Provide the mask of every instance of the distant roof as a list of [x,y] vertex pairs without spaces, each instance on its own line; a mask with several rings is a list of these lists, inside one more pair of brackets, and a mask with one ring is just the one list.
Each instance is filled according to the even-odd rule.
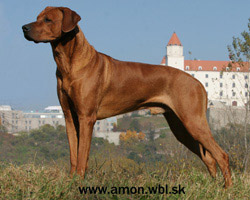
[[[233,67],[229,68],[228,67],[230,61],[216,61],[198,60],[185,60],[184,63],[184,70],[187,71],[234,71],[245,72],[249,72],[250,69],[248,63],[246,62],[243,63],[243,66],[239,66],[239,65],[231,63]],[[188,65],[188,69],[187,67]]]
[[166,57],[164,56],[161,62],[161,65],[165,65],[166,63]]
[[168,46],[173,45],[177,45],[182,46],[182,45],[176,33],[174,32],[171,37],[167,45]]
[[62,110],[61,106],[49,106],[44,109],[46,110]]
[[10,105],[0,105],[0,111],[11,111],[12,109]]

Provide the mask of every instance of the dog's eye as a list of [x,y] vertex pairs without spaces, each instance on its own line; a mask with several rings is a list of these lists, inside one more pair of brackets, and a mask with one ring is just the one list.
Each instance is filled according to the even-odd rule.
[[44,22],[48,23],[46,22],[50,22],[53,21],[47,18],[46,19],[45,17]]

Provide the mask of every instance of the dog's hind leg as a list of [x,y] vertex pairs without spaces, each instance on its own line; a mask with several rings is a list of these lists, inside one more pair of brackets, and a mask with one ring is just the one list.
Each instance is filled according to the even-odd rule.
[[187,130],[193,138],[201,144],[206,150],[210,152],[213,157],[217,162],[223,174],[225,181],[225,187],[232,185],[231,175],[229,167],[229,158],[228,154],[224,152],[218,144],[217,144],[212,135],[206,119],[205,114],[200,117],[192,115],[191,115],[189,120],[185,120],[183,123]]
[[187,147],[187,148],[200,157],[200,158],[204,163],[208,169],[211,176],[214,178],[216,177],[216,162],[214,158],[211,155],[198,141],[194,140],[192,136],[188,133],[186,128],[185,128],[180,120],[172,110],[170,110],[163,114],[164,115],[169,125],[171,130],[177,139],[179,141]]

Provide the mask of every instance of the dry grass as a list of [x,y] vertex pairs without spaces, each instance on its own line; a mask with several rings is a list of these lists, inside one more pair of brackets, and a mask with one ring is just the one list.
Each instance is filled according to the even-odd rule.
[[[234,186],[226,190],[223,187],[224,182],[220,173],[217,180],[213,180],[206,171],[187,166],[172,166],[160,163],[156,163],[154,167],[150,167],[143,165],[138,165],[133,161],[122,157],[120,160],[109,159],[105,161],[100,159],[91,159],[90,166],[88,172],[84,181],[75,176],[72,180],[68,175],[68,167],[54,164],[45,166],[40,166],[33,164],[28,164],[17,166],[10,164],[6,164],[0,163],[0,199],[60,199],[167,199],[193,199],[249,199],[250,191],[250,174],[245,175],[235,172],[232,173],[233,177]],[[178,186],[180,183],[185,189],[185,194],[176,195],[154,194],[141,195],[137,194],[123,194],[117,195],[105,194],[88,194],[84,195],[79,193],[78,186],[105,186],[109,188],[113,186],[121,186],[136,187],[141,186],[145,188],[160,185]]]

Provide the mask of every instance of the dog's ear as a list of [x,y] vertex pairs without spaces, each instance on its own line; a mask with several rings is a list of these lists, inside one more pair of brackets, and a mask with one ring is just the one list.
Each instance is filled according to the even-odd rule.
[[60,7],[60,9],[63,13],[62,27],[62,31],[66,33],[72,31],[76,26],[78,22],[79,20],[80,22],[81,18],[76,12],[71,10],[71,9],[64,7]]

